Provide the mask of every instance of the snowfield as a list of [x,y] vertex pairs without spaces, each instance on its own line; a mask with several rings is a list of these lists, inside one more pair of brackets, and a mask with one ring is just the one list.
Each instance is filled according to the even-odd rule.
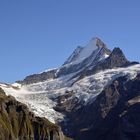
[[[55,79],[50,79],[43,82],[27,85],[22,86],[22,85],[15,83],[11,85],[1,83],[0,86],[1,87],[3,88],[7,95],[11,95],[13,96],[19,101],[23,103],[27,104],[31,111],[32,111],[37,115],[42,117],[46,117],[48,119],[52,122],[56,122],[58,120],[62,120],[64,116],[64,115],[60,113],[55,111],[53,108],[58,103],[54,100],[59,96],[66,94],[66,91],[74,91],[75,94],[71,97],[73,98],[77,97],[80,100],[84,101],[85,105],[86,104],[93,102],[95,97],[100,94],[102,90],[114,80],[119,77],[124,76],[128,76],[128,79],[132,79],[135,78],[138,73],[140,73],[140,64],[135,65],[125,68],[121,68],[109,69],[105,71],[101,71],[91,76],[88,76],[82,79],[77,81],[78,77],[71,79],[73,76],[77,74],[78,73],[74,73]],[[70,84],[74,83],[72,86]]]

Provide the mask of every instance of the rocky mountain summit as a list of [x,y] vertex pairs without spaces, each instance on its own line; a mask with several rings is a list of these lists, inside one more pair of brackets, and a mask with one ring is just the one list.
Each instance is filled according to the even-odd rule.
[[139,86],[140,82],[140,63],[128,61],[123,52],[120,48],[115,48],[111,51],[107,46],[101,39],[97,38],[92,38],[87,45],[83,46],[78,46],[70,56],[64,63],[63,65],[57,68],[45,71],[41,73],[27,76],[24,80],[18,81],[12,85],[8,84],[1,83],[0,86],[5,92],[7,95],[11,95],[15,97],[19,102],[26,104],[29,108],[29,110],[34,112],[36,116],[42,117],[46,117],[50,121],[57,124],[61,127],[64,134],[76,140],[136,140],[140,139],[139,130],[140,130],[139,119],[139,98],[140,90]]

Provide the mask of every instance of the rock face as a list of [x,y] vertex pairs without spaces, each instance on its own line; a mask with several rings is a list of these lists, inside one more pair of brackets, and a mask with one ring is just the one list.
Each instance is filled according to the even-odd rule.
[[56,70],[54,69],[55,70],[51,70],[47,72],[44,72],[40,74],[35,74],[28,76],[22,81],[17,81],[17,83],[23,84],[27,85],[26,84],[38,83],[36,82],[44,81],[48,79],[55,78],[55,76]]
[[140,85],[140,75],[138,75],[135,79],[131,80],[127,79],[127,77],[121,77],[112,82],[109,86],[106,87],[93,103],[86,106],[84,106],[75,112],[70,112],[72,113],[68,114],[69,118],[69,123],[71,123],[71,128],[75,140],[108,140],[139,140],[140,138]]
[[10,96],[6,96],[3,90],[1,88],[0,91],[0,140],[64,140],[64,138],[63,134],[58,126],[51,123],[46,119],[44,118],[35,117],[35,115],[28,110],[27,106],[15,100],[14,97]]
[[112,52],[107,59],[104,60],[99,62],[95,65],[93,66],[89,69],[85,69],[85,70],[82,74],[82,78],[85,76],[91,75],[98,72],[103,70],[115,68],[119,67],[123,67],[128,66],[134,63],[128,61],[120,48],[114,48]]
[[[107,68],[108,68],[112,69],[110,68],[117,67],[121,67],[129,64],[131,62],[128,61],[120,48],[114,48],[112,52],[109,57],[105,60],[104,64],[107,70]],[[100,65],[102,65],[101,63]]]

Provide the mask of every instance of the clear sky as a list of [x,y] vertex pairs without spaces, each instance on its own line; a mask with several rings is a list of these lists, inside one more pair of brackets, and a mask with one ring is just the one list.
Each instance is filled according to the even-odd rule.
[[84,45],[93,37],[98,37],[102,39],[108,46],[111,50],[115,47],[120,47],[125,53],[128,59],[140,61],[140,0],[0,0],[0,82],[13,82],[22,79],[26,76],[30,74],[37,73],[46,69],[55,67],[60,66],[78,45]]

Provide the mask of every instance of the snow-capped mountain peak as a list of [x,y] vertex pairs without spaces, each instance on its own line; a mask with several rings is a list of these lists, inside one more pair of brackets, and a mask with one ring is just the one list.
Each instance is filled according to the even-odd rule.
[[89,42],[87,45],[88,46],[96,46],[98,48],[107,48],[107,47],[103,41],[99,38],[97,37],[93,37]]
[[79,45],[65,62],[63,65],[57,68],[45,71],[38,74],[34,74],[26,77],[23,81],[18,81],[18,83],[25,84],[30,84],[40,82],[51,79],[55,79],[60,77],[62,76],[66,76],[70,74],[74,75],[73,76],[80,72],[85,71],[85,69],[90,69],[96,66],[97,64],[98,63],[103,61],[107,58],[108,58],[111,53],[111,52],[104,43],[100,39],[96,37],[97,38],[92,38],[84,47],[80,46]]
[[92,55],[94,51],[95,52],[96,50],[96,52],[103,48],[106,48],[107,49],[106,45],[101,41],[102,40],[96,37],[94,38],[92,38],[87,45],[83,46],[85,47],[79,46],[77,47],[72,54],[67,60],[64,64],[64,65],[72,63],[78,63],[84,60]]
[[[120,48],[114,48],[112,52],[108,49],[106,45],[98,38],[92,38],[87,45],[77,47],[76,49],[63,65],[59,67],[54,69],[50,69],[41,73],[27,76],[24,80],[13,84],[0,83],[0,87],[4,90],[7,95],[12,95],[19,101],[26,104],[29,108],[31,112],[32,111],[38,116],[43,117],[47,117],[51,122],[55,123],[60,124],[64,132],[69,136],[76,136],[78,131],[80,134],[85,133],[86,135],[82,140],[87,139],[87,133],[89,131],[96,135],[95,129],[100,130],[98,127],[100,127],[102,123],[104,127],[108,126],[112,129],[112,125],[117,119],[120,122],[121,117],[124,116],[124,120],[130,117],[125,117],[126,113],[126,109],[130,110],[130,104],[140,103],[140,90],[139,86],[140,82],[140,63],[128,61],[123,52]],[[123,130],[128,130],[128,135],[131,129],[133,133],[133,126],[130,130],[132,123],[127,120],[128,125],[128,129]],[[114,130],[118,130],[117,121],[115,123],[116,128],[112,131],[114,136]],[[125,120],[123,125],[121,125],[125,127],[126,121]],[[103,134],[102,131],[102,126],[101,129],[101,135]],[[105,133],[111,131],[105,130]],[[138,115],[139,117],[139,112],[136,112]]]
[[61,106],[67,110],[71,110],[73,106],[79,107],[93,102],[106,86],[110,84],[111,81],[115,80],[115,78],[123,76],[128,76],[129,79],[133,79],[140,71],[140,64],[134,65],[137,63],[132,63],[128,61],[122,51],[118,48],[116,48],[111,52],[103,42],[98,38],[92,38],[87,45],[83,47],[79,46],[76,49],[63,65],[57,68],[42,72],[43,73],[35,74],[26,77],[23,81],[19,81],[13,85],[1,84],[0,85],[8,95],[13,95],[18,100],[28,105],[37,115],[46,117],[47,116],[50,121],[54,122],[59,119],[63,119],[63,113],[57,111],[55,107],[59,105],[59,110]]

